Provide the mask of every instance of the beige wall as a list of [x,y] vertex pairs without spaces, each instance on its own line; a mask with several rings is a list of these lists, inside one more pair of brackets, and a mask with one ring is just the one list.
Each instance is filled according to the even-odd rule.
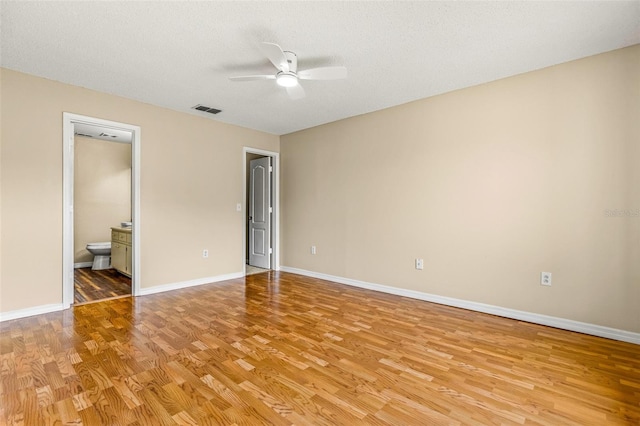
[[[282,184],[282,265],[385,285],[617,328],[640,333],[640,217],[607,217],[606,209],[640,209],[640,45],[294,133],[281,137]],[[540,271],[553,272],[553,287],[540,286]],[[424,271],[414,270],[414,258],[425,258]],[[310,255],[309,246],[317,245],[317,255]]]
[[89,262],[93,261],[93,255],[86,250],[86,244],[95,242],[106,242],[111,240],[111,226],[119,226],[122,221],[131,221],[131,144],[118,143],[84,137],[76,136],[74,140],[75,152],[74,177],[74,263]]
[[[323,273],[640,332],[640,218],[636,216],[609,217],[604,210],[640,210],[638,162],[640,158],[640,45],[295,133],[278,137],[0,68],[0,313],[62,302],[62,111],[139,125],[142,129],[141,176],[141,284],[143,288],[242,271],[244,213],[235,212],[235,204],[242,201],[242,146],[281,152],[282,264]],[[553,272],[553,287],[539,286],[539,271]],[[415,257],[425,258],[425,270],[416,272],[412,264]],[[208,259],[200,258],[203,247],[211,251]],[[310,245],[317,245],[318,255],[309,255]]]
[[[244,213],[235,211],[236,203],[241,203],[243,195],[243,145],[279,152],[279,137],[222,123],[211,120],[44,79],[5,69],[0,69],[1,110],[1,229],[0,313],[62,302],[62,112],[69,112],[141,126],[141,287],[144,288],[243,271],[243,239]],[[209,259],[202,259],[203,248],[209,249]]]

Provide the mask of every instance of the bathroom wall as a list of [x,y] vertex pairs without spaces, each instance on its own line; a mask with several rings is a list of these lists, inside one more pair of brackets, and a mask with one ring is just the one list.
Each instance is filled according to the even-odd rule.
[[92,262],[93,256],[86,249],[86,245],[91,242],[103,242],[110,241],[110,227],[119,225],[122,221],[131,221],[131,144],[112,142],[80,136],[75,136],[74,194],[74,263]]

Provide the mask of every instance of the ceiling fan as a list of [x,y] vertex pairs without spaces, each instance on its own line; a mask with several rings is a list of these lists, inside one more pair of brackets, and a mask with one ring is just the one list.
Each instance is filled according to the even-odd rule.
[[287,92],[291,99],[299,99],[305,97],[305,92],[298,80],[330,80],[343,79],[347,77],[347,69],[343,66],[335,66],[314,68],[298,71],[297,66],[297,56],[294,52],[288,51],[283,51],[280,46],[274,43],[264,42],[261,45],[261,49],[264,54],[277,69],[276,74],[238,76],[230,77],[230,80],[235,81],[270,80],[275,80],[278,85],[286,88]]

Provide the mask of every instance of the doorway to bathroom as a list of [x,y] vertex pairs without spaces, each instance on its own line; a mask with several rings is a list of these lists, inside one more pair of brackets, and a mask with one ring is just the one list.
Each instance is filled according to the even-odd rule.
[[250,148],[243,148],[245,186],[245,218],[244,237],[245,275],[251,275],[278,269],[278,217],[279,195],[278,191],[279,169],[279,153]]
[[64,180],[63,303],[65,307],[102,300],[138,294],[139,237],[139,155],[140,127],[95,118],[65,113],[63,134],[64,142]]

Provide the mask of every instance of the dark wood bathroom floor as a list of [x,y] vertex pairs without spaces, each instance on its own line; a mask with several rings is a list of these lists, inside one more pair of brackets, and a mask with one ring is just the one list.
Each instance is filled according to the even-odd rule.
[[110,269],[93,271],[91,268],[79,268],[74,270],[74,284],[75,288],[74,295],[74,304],[90,302],[110,298],[129,295],[131,294],[131,279],[119,273],[114,269]]

